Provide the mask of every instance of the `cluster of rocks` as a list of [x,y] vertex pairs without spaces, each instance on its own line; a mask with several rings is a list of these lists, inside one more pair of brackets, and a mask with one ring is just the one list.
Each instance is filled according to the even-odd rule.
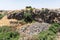
[[21,27],[20,27],[19,32],[20,34],[31,35],[29,36],[33,35],[36,35],[43,31],[47,30],[49,28],[49,24],[45,23],[42,23],[36,22],[30,25],[27,25],[24,27],[25,26]]
[[23,17],[23,13],[25,12],[18,12],[16,13],[9,13],[7,16],[8,19],[14,19],[21,20]]
[[30,13],[31,13],[31,14],[34,19],[35,20],[41,22],[39,21],[50,23],[54,23],[55,22],[60,23],[60,11],[58,10],[52,10],[45,8],[46,9],[42,8],[41,10],[37,9],[30,8],[32,9],[30,11],[27,7],[26,10],[21,10],[20,12],[11,14],[12,13],[8,14],[7,18],[10,19],[15,19],[20,20],[24,18],[24,14],[25,12]]
[[37,22],[33,23],[30,25],[23,26],[19,28],[18,32],[21,34],[19,35],[23,38],[20,38],[20,40],[24,40],[33,39],[32,37],[35,35],[38,35],[40,32],[48,30],[50,26],[50,24],[46,23],[42,23]]
[[[54,23],[55,22],[60,23],[60,11],[56,10],[43,9],[41,10],[35,9],[34,13],[38,16],[35,17],[35,20],[39,21],[43,20],[41,21],[48,23]],[[41,20],[39,20],[40,18]]]

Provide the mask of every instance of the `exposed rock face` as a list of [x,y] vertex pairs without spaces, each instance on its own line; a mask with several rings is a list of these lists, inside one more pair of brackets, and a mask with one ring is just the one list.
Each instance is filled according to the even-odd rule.
[[31,38],[32,37],[34,36],[32,35],[37,35],[41,32],[47,30],[48,30],[50,25],[46,23],[42,23],[36,22],[30,25],[26,25],[19,28],[19,30],[18,30],[21,35],[19,36],[22,36],[21,40],[27,40]]
[[23,13],[17,13],[15,16],[16,19],[21,20],[23,17]]
[[18,13],[8,14],[7,18],[10,19],[14,19],[21,20],[23,17],[23,12]]
[[41,11],[39,9],[35,9],[33,10],[34,14],[39,15]]
[[[36,9],[34,13],[37,15],[35,16],[35,20],[40,21],[39,19],[42,19],[44,21],[42,22],[50,23],[59,22],[60,18],[58,17],[60,17],[60,13],[55,11],[56,10],[50,11],[52,10],[44,9],[46,10],[42,10],[38,11]],[[38,14],[36,14],[36,13],[37,13]]]
[[36,22],[30,25],[26,25],[24,28],[24,26],[20,28],[22,29],[19,29],[19,32],[22,33],[29,35],[35,35],[41,32],[42,31],[44,31],[48,29],[49,28],[49,24],[45,23],[42,23]]
[[12,14],[8,14],[7,18],[10,19],[11,19],[13,15]]

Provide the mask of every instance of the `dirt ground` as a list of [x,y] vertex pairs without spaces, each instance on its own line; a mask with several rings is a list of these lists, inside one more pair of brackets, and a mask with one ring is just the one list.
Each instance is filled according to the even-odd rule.
[[7,16],[4,16],[0,21],[0,26],[5,25],[10,25],[9,20],[8,21]]
[[12,19],[7,19],[7,16],[4,16],[0,21],[0,26],[1,26],[5,25],[10,26],[10,21],[14,21],[12,20],[16,21],[18,20]]
[[60,40],[60,32],[58,32],[57,35],[56,40]]

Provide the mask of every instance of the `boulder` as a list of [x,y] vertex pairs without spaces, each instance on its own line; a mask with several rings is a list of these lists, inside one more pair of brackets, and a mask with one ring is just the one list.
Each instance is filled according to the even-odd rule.
[[14,19],[21,20],[23,17],[23,12],[18,13],[8,14],[7,17],[9,19]]
[[15,15],[15,19],[20,20],[23,18],[23,13],[18,13]]

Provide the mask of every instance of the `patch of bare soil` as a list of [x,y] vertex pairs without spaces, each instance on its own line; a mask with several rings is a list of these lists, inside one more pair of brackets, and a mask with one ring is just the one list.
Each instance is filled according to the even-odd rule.
[[60,32],[58,32],[57,35],[56,40],[60,40]]
[[0,21],[0,26],[6,25],[8,26],[12,25],[11,24],[10,22],[14,22],[12,24],[17,24],[16,23],[14,23],[18,21],[15,19],[7,19],[7,15],[3,17]]
[[0,21],[0,26],[6,25],[9,26],[10,24],[8,18],[7,20],[7,16],[4,16]]

